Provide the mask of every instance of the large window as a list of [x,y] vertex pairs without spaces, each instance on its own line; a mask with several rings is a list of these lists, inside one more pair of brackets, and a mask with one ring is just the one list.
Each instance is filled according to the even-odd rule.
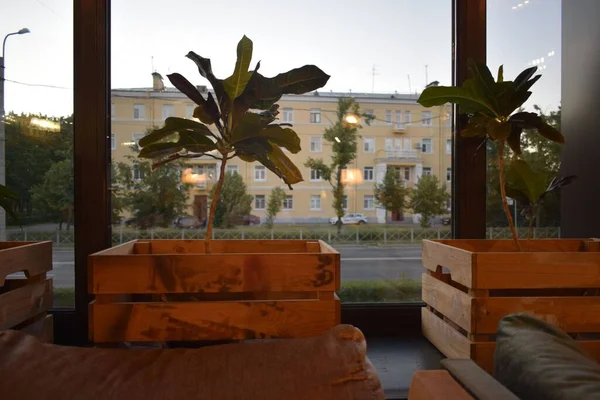
[[310,141],[310,152],[322,152],[322,137],[320,136],[311,136]]
[[[52,269],[45,277],[51,279],[54,287],[54,307],[72,307],[74,303],[74,254],[75,220],[73,154],[74,111],[73,96],[73,1],[65,0],[57,2],[4,2],[0,14],[0,40],[5,40],[3,66],[3,90],[0,94],[1,109],[0,122],[5,128],[0,143],[0,184],[5,185],[19,197],[12,205],[18,221],[0,211],[0,241],[52,241],[52,259],[36,259],[36,262],[52,262]],[[11,313],[19,310],[20,304],[28,304],[37,310],[46,304],[37,288],[29,286],[36,289],[22,299],[9,296],[3,300],[0,312],[10,319]],[[132,118],[122,109],[113,113],[122,118]],[[9,279],[24,279],[23,273],[17,273]],[[110,145],[116,146],[111,136]],[[107,130],[105,138],[112,133]]]

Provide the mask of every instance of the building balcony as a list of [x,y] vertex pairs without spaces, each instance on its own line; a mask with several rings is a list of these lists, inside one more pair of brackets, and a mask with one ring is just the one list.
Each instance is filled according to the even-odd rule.
[[420,152],[417,150],[398,150],[394,151],[378,150],[376,156],[376,162],[385,162],[389,163],[391,162],[395,162],[416,163],[420,161]]

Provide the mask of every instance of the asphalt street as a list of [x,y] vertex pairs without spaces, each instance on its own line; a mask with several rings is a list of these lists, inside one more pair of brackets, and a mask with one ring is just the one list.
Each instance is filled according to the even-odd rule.
[[[342,281],[375,280],[406,278],[420,280],[423,270],[421,264],[421,246],[409,246],[400,245],[396,246],[377,247],[357,246],[335,246],[341,254],[342,264]],[[48,275],[53,277],[55,287],[74,287],[73,269],[74,265],[73,249],[53,249],[53,271]]]

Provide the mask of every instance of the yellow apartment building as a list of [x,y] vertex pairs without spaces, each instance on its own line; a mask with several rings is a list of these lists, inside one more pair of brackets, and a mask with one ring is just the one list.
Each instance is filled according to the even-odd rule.
[[[435,174],[450,189],[451,169],[451,107],[444,106],[427,109],[417,104],[417,94],[345,93],[318,91],[308,94],[283,96],[279,102],[280,122],[292,123],[301,140],[302,151],[297,154],[287,153],[303,174],[304,182],[294,185],[294,190],[289,190],[277,176],[258,163],[247,163],[239,159],[228,160],[227,170],[241,174],[253,198],[252,213],[264,219],[266,205],[270,191],[278,185],[287,191],[287,196],[276,222],[283,223],[313,223],[324,222],[335,215],[332,206],[331,186],[315,171],[303,166],[309,157],[321,158],[327,163],[331,156],[331,144],[323,139],[324,130],[335,123],[338,97],[354,97],[364,112],[371,113],[375,118],[370,125],[363,125],[359,133],[357,158],[347,171],[346,206],[347,213],[363,213],[373,222],[383,223],[413,218],[409,209],[402,215],[391,215],[377,206],[374,196],[374,185],[382,181],[387,168],[394,168],[411,188],[423,174]],[[115,162],[127,160],[123,156],[131,154],[130,146],[141,138],[149,127],[162,125],[165,119],[171,116],[191,118],[195,105],[175,88],[165,88],[159,75],[155,73],[153,88],[112,89],[112,133],[111,137],[112,157]],[[195,183],[190,198],[190,214],[205,217],[207,213],[208,194],[216,181],[220,166],[218,161],[209,157],[190,160],[190,168],[184,171],[184,177],[192,177]],[[201,92],[207,93],[206,86],[197,86]]]

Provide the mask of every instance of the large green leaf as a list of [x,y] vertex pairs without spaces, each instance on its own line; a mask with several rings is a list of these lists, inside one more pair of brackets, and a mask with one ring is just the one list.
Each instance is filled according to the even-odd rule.
[[488,67],[484,64],[478,63],[471,59],[468,59],[468,67],[471,73],[471,78],[473,93],[485,101],[491,107],[495,114],[498,114],[497,95],[496,83]]
[[231,100],[235,99],[243,93],[253,73],[249,71],[249,67],[252,56],[253,46],[252,41],[244,35],[242,39],[239,42],[237,48],[237,59],[233,74],[228,78],[223,81],[224,90],[225,90]]
[[12,217],[15,221],[19,222],[19,219],[13,208],[14,202],[19,199],[18,195],[4,185],[0,185],[0,208],[4,209],[6,213]]
[[202,134],[195,131],[184,131],[179,133],[180,137],[179,138],[178,144],[182,147],[191,152],[198,153],[202,153],[218,149],[217,148],[217,144],[208,137]]
[[301,173],[291,160],[287,157],[279,147],[273,145],[273,151],[269,155],[270,159],[281,174],[278,174],[284,181],[286,184],[291,185],[297,183],[304,181],[303,180]]
[[263,127],[263,115],[251,112],[247,112],[242,119],[236,128],[232,133],[230,142],[237,147],[239,142],[245,142],[241,144],[243,146],[252,141],[259,140],[267,140],[272,144],[285,148],[294,154],[298,153],[301,149],[299,136],[292,129],[282,127],[276,124]]
[[547,139],[559,143],[564,143],[564,137],[558,130],[544,122],[540,116],[534,113],[526,112],[520,112],[512,115],[509,121],[520,126],[524,129],[536,129],[538,133]]
[[223,81],[215,76],[213,72],[210,59],[202,57],[192,51],[191,51],[185,56],[192,60],[197,66],[200,74],[208,80],[211,84],[215,92],[218,101],[221,108],[221,112],[224,113],[229,109],[229,98],[224,90]]
[[546,190],[546,177],[544,173],[538,173],[532,170],[530,166],[523,160],[514,160],[508,168],[506,179],[507,191],[511,193],[512,197],[519,193],[526,198],[529,203],[536,204],[538,200]]
[[466,87],[433,86],[425,89],[421,94],[417,102],[425,107],[430,107],[442,105],[449,103],[456,104],[460,106],[463,113],[476,113],[481,112],[489,114],[494,114],[493,107],[484,99],[480,96],[476,95],[470,88],[472,81],[467,80],[465,83]]
[[167,76],[173,85],[195,103],[199,106],[195,108],[193,116],[206,124],[213,124],[219,117],[218,109],[209,106],[208,103],[194,85],[193,85],[184,77],[177,73],[167,75]]
[[161,158],[180,151],[183,149],[183,146],[177,142],[157,142],[148,145],[142,148],[138,156],[138,157],[143,158],[147,158],[152,159]]
[[258,114],[250,112],[246,112],[234,129],[231,134],[230,141],[233,144],[246,139],[254,137],[257,137],[262,129],[262,117]]
[[3,185],[0,185],[0,198],[4,198],[14,200],[18,200],[19,196],[14,192],[7,187]]
[[140,139],[139,144],[142,148],[152,143],[158,142],[175,133],[180,133],[186,131],[192,131],[205,136],[212,135],[210,129],[204,125],[192,120],[174,117],[170,117],[165,120],[165,126],[152,132]]
[[515,124],[511,124],[511,131],[509,136],[507,139],[507,143],[514,153],[520,156],[522,152],[521,149],[521,140],[522,128]]
[[263,109],[270,109],[273,104],[280,99],[283,94],[300,94],[312,91],[322,87],[326,84],[330,76],[325,73],[319,68],[313,65],[305,65],[305,66],[282,73],[272,78],[267,78],[257,72],[254,72],[244,92],[235,102],[236,107],[245,111],[250,108]]
[[293,129],[287,128],[283,128],[278,125],[271,125],[267,127],[260,131],[259,137],[263,138],[267,138],[270,142],[275,144],[280,147],[284,147],[292,153],[297,154],[301,149],[301,141],[297,133]]
[[497,80],[498,83],[502,83],[504,80],[503,69],[503,65],[500,65],[498,69]]

